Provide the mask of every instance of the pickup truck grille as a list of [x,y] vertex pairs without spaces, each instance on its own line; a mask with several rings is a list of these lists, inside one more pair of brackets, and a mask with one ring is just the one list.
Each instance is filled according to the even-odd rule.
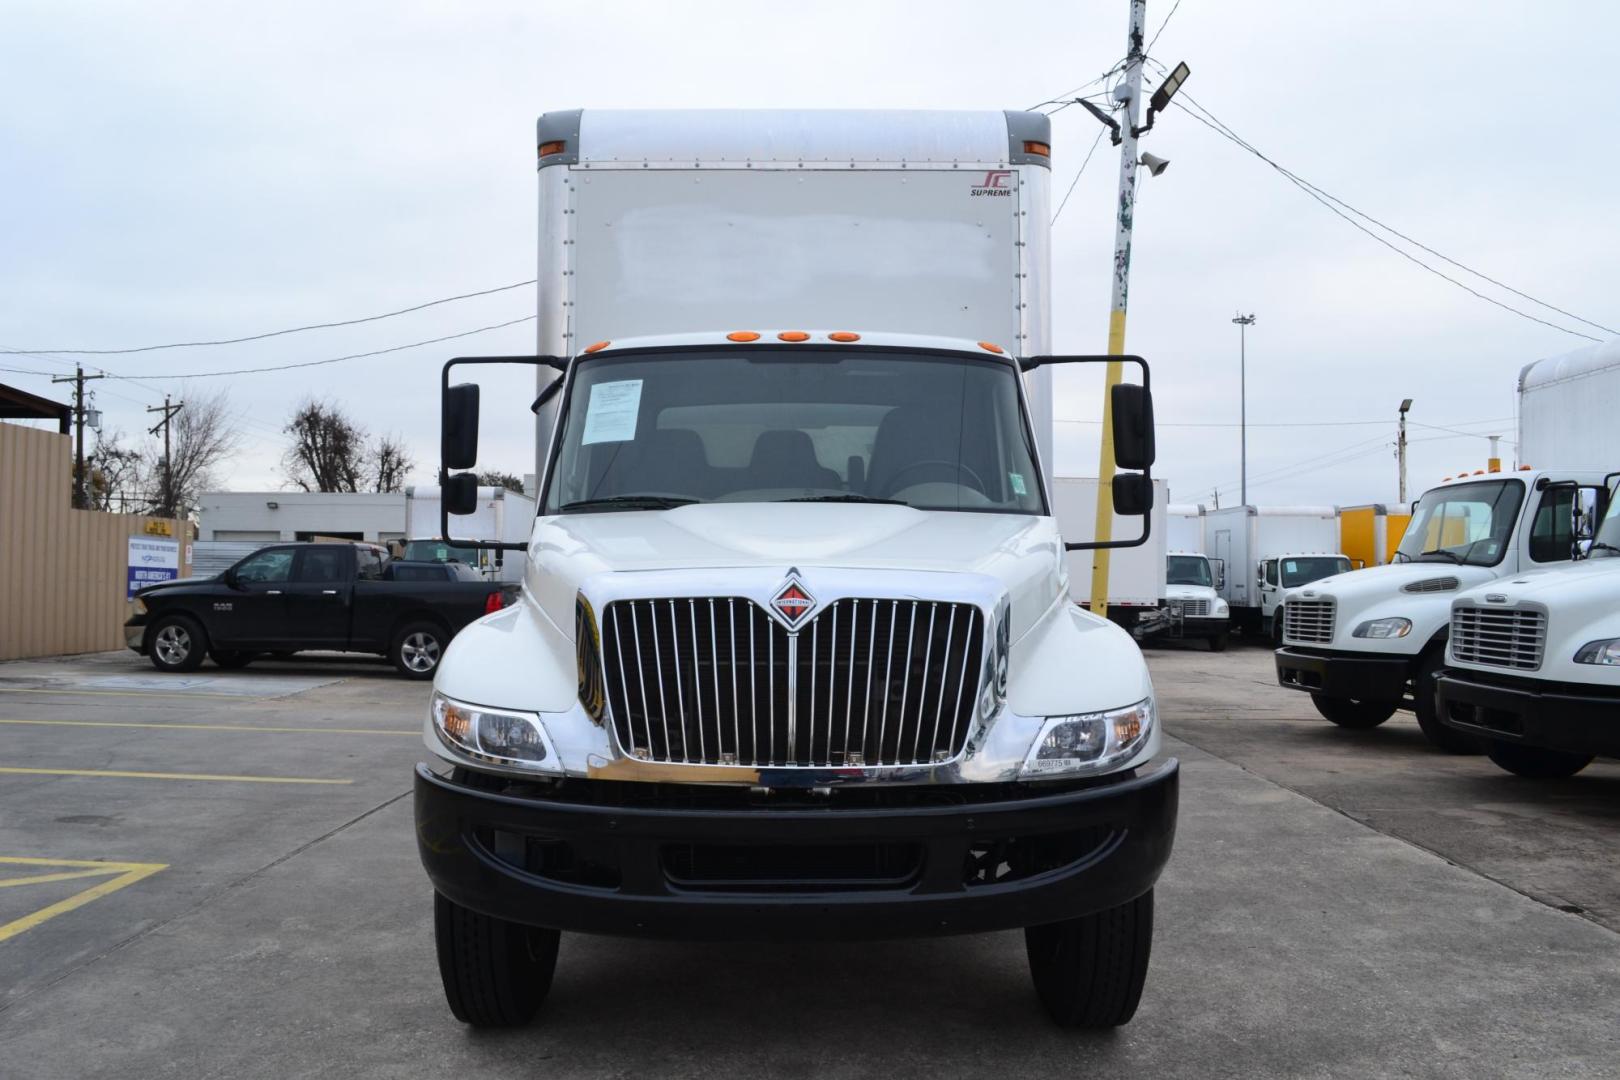
[[619,744],[634,758],[657,762],[772,767],[849,767],[930,763],[954,758],[965,745],[978,691],[984,644],[985,618],[976,605],[895,599],[844,599],[831,604],[793,633],[746,597],[623,600],[607,605],[601,628],[607,702]]
[[1335,609],[1333,600],[1291,600],[1284,605],[1284,636],[1286,640],[1310,643],[1331,643],[1334,631]]
[[1449,646],[1456,661],[1523,670],[1538,670],[1542,664],[1546,633],[1546,613],[1530,609],[1459,606],[1452,611]]
[[1208,617],[1210,609],[1210,603],[1208,599],[1189,599],[1185,600],[1174,600],[1169,603],[1172,609],[1179,611],[1183,617]]

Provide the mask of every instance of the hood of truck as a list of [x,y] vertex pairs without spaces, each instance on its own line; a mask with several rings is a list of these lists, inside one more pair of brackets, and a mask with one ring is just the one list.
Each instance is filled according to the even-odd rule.
[[[1285,591],[1284,604],[1300,600],[1331,600],[1334,604],[1334,629],[1332,642],[1302,642],[1315,645],[1329,644],[1336,649],[1384,654],[1416,654],[1448,624],[1450,604],[1460,591],[1496,579],[1498,568],[1425,561],[1385,565],[1334,575]],[[1353,629],[1363,622],[1384,618],[1407,618],[1414,626],[1405,638],[1354,638]],[[1295,641],[1284,632],[1285,644]]]
[[1506,610],[1525,608],[1542,611],[1547,617],[1542,662],[1537,670],[1510,669],[1494,664],[1461,661],[1448,653],[1448,661],[1458,667],[1528,679],[1620,688],[1620,667],[1574,663],[1574,657],[1584,645],[1594,641],[1620,638],[1620,557],[1600,557],[1552,568],[1518,574],[1468,589],[1454,597],[1454,606]]
[[1177,584],[1167,584],[1166,589],[1166,598],[1170,600],[1208,600],[1212,606],[1221,603],[1214,589],[1208,586]]
[[944,598],[953,592],[949,580],[924,575],[968,575],[995,583],[1011,603],[1011,637],[1020,637],[1067,587],[1061,541],[1053,519],[1027,515],[916,510],[911,507],[871,504],[706,503],[659,511],[585,513],[539,518],[529,550],[526,587],[555,624],[571,636],[576,595],[581,586],[598,575],[646,575],[645,589],[622,577],[618,584],[642,596],[657,597],[683,574],[724,583],[728,569],[782,578],[797,569],[812,593],[843,571],[916,572],[916,577],[894,579],[917,598]]

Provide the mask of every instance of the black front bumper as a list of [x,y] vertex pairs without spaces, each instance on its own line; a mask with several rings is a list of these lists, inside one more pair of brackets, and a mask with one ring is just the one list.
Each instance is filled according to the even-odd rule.
[[877,939],[1001,930],[1060,921],[1124,904],[1151,889],[1171,853],[1178,803],[1179,765],[1173,760],[1116,782],[1052,791],[1030,786],[998,785],[1005,796],[987,802],[944,787],[895,795],[903,805],[881,805],[887,794],[853,795],[867,805],[839,809],[837,792],[825,806],[633,806],[494,793],[460,783],[418,765],[414,787],[420,857],[436,890],[462,906],[511,921],[577,932],[698,940]]
[[1276,649],[1275,664],[1278,681],[1281,686],[1333,698],[1363,701],[1401,701],[1405,699],[1412,661],[1408,658],[1302,649],[1290,646]]
[[1485,677],[1449,668],[1437,675],[1438,714],[1444,724],[1468,733],[1500,741],[1581,754],[1620,757],[1620,695],[1603,696],[1553,684],[1541,685],[1524,679]]

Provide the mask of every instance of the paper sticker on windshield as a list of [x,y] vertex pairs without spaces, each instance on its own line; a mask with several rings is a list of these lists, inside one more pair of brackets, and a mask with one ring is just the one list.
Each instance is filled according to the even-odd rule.
[[630,441],[635,437],[643,380],[635,379],[600,383],[592,386],[582,440],[582,444]]
[[1009,476],[1011,486],[1015,494],[1019,496],[1025,496],[1027,491],[1024,479],[1020,473],[1010,473]]

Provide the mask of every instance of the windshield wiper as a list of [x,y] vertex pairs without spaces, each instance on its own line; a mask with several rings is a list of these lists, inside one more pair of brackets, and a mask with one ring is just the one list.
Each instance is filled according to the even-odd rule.
[[559,507],[561,513],[626,510],[664,510],[695,503],[699,500],[684,497],[649,495],[618,495],[570,502]]
[[1589,546],[1589,551],[1603,550],[1615,553],[1620,555],[1620,547],[1601,541],[1593,540]]
[[1462,565],[1465,559],[1449,549],[1437,549],[1420,552],[1418,558],[1420,559],[1426,556],[1435,555],[1441,555],[1446,557],[1456,564]]
[[852,493],[841,494],[797,497],[774,501],[785,502],[832,502],[900,505],[911,505],[901,500],[873,497]]

